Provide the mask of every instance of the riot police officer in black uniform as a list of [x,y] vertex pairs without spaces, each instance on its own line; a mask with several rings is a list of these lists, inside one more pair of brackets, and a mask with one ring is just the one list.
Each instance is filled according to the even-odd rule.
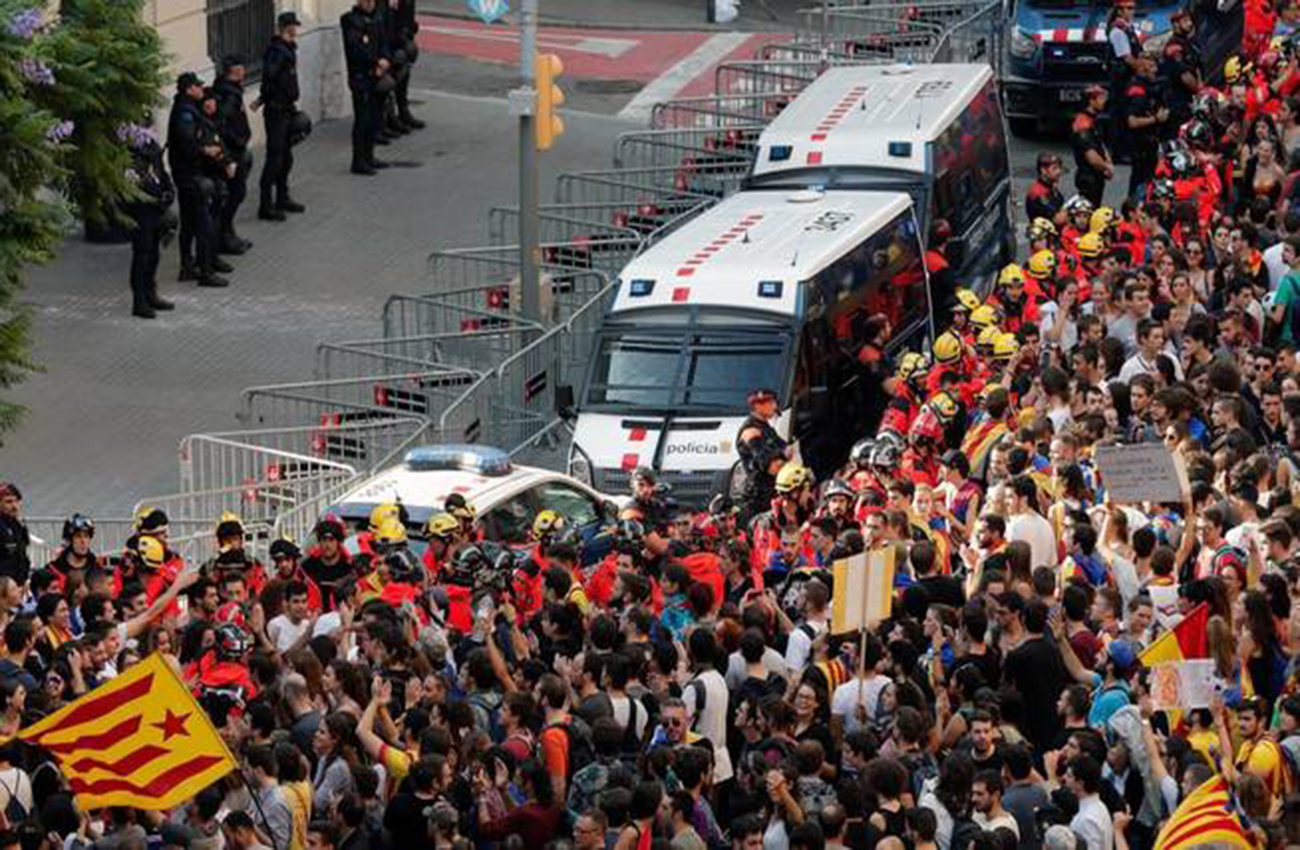
[[397,77],[397,83],[393,96],[395,112],[393,124],[409,132],[424,129],[426,124],[412,115],[409,103],[409,90],[412,67],[417,62],[419,50],[415,40],[419,29],[415,7],[415,0],[387,0],[387,9],[390,43],[395,66],[400,66],[404,69]]
[[760,388],[752,391],[747,398],[750,414],[741,425],[736,440],[736,447],[745,471],[745,485],[739,522],[742,526],[753,517],[769,508],[775,492],[775,463],[788,457],[788,446],[770,423],[777,413],[777,395],[770,389]]
[[125,205],[124,212],[135,222],[131,233],[132,257],[130,279],[133,301],[132,313],[139,318],[156,318],[156,311],[173,310],[174,304],[158,295],[156,274],[160,259],[161,241],[177,226],[170,207],[175,198],[175,188],[163,162],[162,148],[152,136],[142,136],[130,139],[132,161],[131,172],[135,185],[145,197]]
[[1075,190],[1096,207],[1101,206],[1106,182],[1113,177],[1114,168],[1099,120],[1106,107],[1108,96],[1106,88],[1095,84],[1085,90],[1085,109],[1074,118],[1071,129],[1071,140],[1075,161]]
[[231,54],[222,60],[222,75],[214,82],[212,89],[216,100],[218,126],[227,157],[236,165],[234,176],[227,181],[227,194],[220,210],[219,249],[222,253],[237,255],[245,253],[252,243],[239,237],[234,228],[234,219],[238,209],[246,197],[248,180],[254,161],[249,146],[252,134],[244,104],[244,81],[246,74],[246,64],[242,57]]
[[374,155],[375,140],[382,123],[382,108],[384,99],[393,88],[393,78],[386,76],[390,63],[380,21],[375,13],[376,0],[357,0],[357,5],[340,19],[344,44],[349,86],[352,96],[354,119],[352,135],[352,174],[373,175],[377,169],[388,167],[388,163],[377,161]]
[[200,286],[223,287],[230,283],[216,272],[231,269],[217,255],[217,234],[216,203],[219,192],[218,183],[213,179],[211,164],[219,163],[223,156],[223,149],[203,108],[205,94],[201,79],[191,71],[180,75],[169,121],[168,160],[180,201],[181,229],[180,247],[181,263],[180,281],[196,279]]
[[1170,19],[1174,30],[1161,55],[1162,76],[1167,82],[1165,101],[1171,115],[1164,128],[1168,137],[1191,118],[1191,102],[1203,86],[1203,71],[1201,54],[1195,38],[1196,25],[1192,13],[1186,9],[1179,9],[1172,14]]
[[263,220],[284,221],[287,213],[303,213],[306,207],[290,198],[288,183],[293,164],[291,133],[291,125],[296,115],[299,89],[296,67],[297,34],[301,24],[295,13],[290,11],[279,14],[277,21],[277,31],[263,55],[262,81],[259,99],[254,104],[254,109],[262,109],[266,136],[266,158],[260,180],[260,199],[258,217]]

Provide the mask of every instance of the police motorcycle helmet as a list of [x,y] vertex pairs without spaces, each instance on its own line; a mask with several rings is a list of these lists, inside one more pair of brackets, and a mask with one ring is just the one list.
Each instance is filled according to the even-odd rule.
[[65,543],[71,543],[74,535],[78,533],[85,533],[93,540],[95,533],[95,524],[90,517],[80,513],[75,513],[64,522],[62,530],[62,538]]

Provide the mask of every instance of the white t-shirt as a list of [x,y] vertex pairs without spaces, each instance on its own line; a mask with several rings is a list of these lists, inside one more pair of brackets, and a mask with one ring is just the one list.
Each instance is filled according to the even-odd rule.
[[33,793],[30,779],[24,771],[16,767],[12,767],[0,772],[0,813],[8,807],[11,798],[16,798],[20,804],[29,814],[33,814]]
[[[715,758],[713,776],[715,784],[727,781],[734,775],[727,744],[727,725],[729,693],[722,675],[715,670],[710,669],[701,673],[688,685],[683,697],[687,710],[688,723],[701,735],[709,740],[713,748]],[[692,692],[701,687],[705,695],[703,709],[699,718],[695,717],[698,703],[697,696]]]
[[1263,252],[1263,260],[1268,272],[1270,291],[1275,293],[1281,280],[1290,269],[1283,257],[1283,253],[1286,246],[1285,242],[1278,242]]
[[880,695],[888,685],[892,683],[892,679],[882,674],[876,674],[865,680],[854,679],[837,687],[832,696],[831,703],[831,715],[842,717],[845,734],[856,731],[864,726],[859,720],[856,708],[860,701],[864,707],[868,725],[875,716]]
[[1011,541],[1023,541],[1029,543],[1031,550],[1031,569],[1041,566],[1053,566],[1058,563],[1055,533],[1050,523],[1038,513],[1032,511],[1012,516],[1007,528],[1007,539]]
[[293,646],[307,631],[311,625],[309,620],[305,618],[296,625],[291,622],[287,615],[283,614],[272,619],[267,625],[267,635],[273,643],[277,651],[281,653],[285,652]]
[[825,621],[810,621],[805,622],[814,632],[814,636],[810,636],[802,623],[789,635],[785,659],[785,667],[792,678],[797,678],[807,664],[815,637],[827,631],[827,625]]
[[975,812],[972,819],[976,825],[986,832],[991,832],[999,828],[1005,827],[1013,832],[1019,839],[1019,828],[1014,816],[1004,810],[1000,815],[990,818],[980,812]]
[[609,699],[612,709],[614,720],[626,730],[631,716],[635,716],[635,726],[634,735],[638,741],[644,740],[644,735],[649,716],[646,708],[638,701],[628,696],[617,697],[610,695]]
[[1087,850],[1113,850],[1114,846],[1113,822],[1110,814],[1098,795],[1094,794],[1083,798],[1079,802],[1079,810],[1070,823],[1071,830],[1086,842]]

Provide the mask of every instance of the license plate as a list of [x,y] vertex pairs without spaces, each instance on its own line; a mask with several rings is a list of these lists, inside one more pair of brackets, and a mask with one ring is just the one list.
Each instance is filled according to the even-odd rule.
[[1066,89],[1059,92],[1059,100],[1063,103],[1070,103],[1083,101],[1083,90],[1079,89]]

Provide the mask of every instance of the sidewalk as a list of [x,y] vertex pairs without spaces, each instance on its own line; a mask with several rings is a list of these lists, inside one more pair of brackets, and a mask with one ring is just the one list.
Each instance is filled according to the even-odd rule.
[[[742,0],[739,18],[727,25],[710,25],[706,23],[706,0],[539,0],[541,23],[566,26],[590,26],[647,30],[670,30],[677,29],[731,31],[788,31],[799,21],[797,11],[815,4],[816,0],[766,0],[767,5],[778,17],[773,22],[763,10],[758,0]],[[469,10],[465,0],[418,0],[417,12],[478,20]],[[513,22],[522,0],[510,0],[511,13],[506,19]]]
[[[429,291],[424,264],[431,249],[486,244],[486,212],[491,205],[513,203],[517,187],[514,128],[502,103],[456,96],[425,95],[416,112],[430,122],[428,129],[380,149],[380,156],[401,165],[368,179],[349,175],[349,123],[326,123],[297,151],[293,193],[309,210],[281,225],[255,221],[256,188],[242,209],[239,230],[256,243],[251,253],[235,259],[230,289],[210,290],[176,282],[176,246],[166,251],[159,275],[161,294],[175,301],[178,309],[151,322],[131,318],[128,287],[129,247],[89,245],[79,237],[69,238],[57,263],[28,272],[26,299],[35,307],[35,360],[45,368],[11,394],[30,409],[27,419],[0,447],[0,477],[20,484],[30,516],[82,511],[102,516],[127,514],[138,499],[177,490],[176,446],[189,433],[233,430],[241,391],[250,385],[311,380],[316,343],[378,336],[382,304],[391,293]],[[630,126],[612,119],[580,117],[543,164],[542,192],[552,192],[554,172],[610,162],[614,134]]]

